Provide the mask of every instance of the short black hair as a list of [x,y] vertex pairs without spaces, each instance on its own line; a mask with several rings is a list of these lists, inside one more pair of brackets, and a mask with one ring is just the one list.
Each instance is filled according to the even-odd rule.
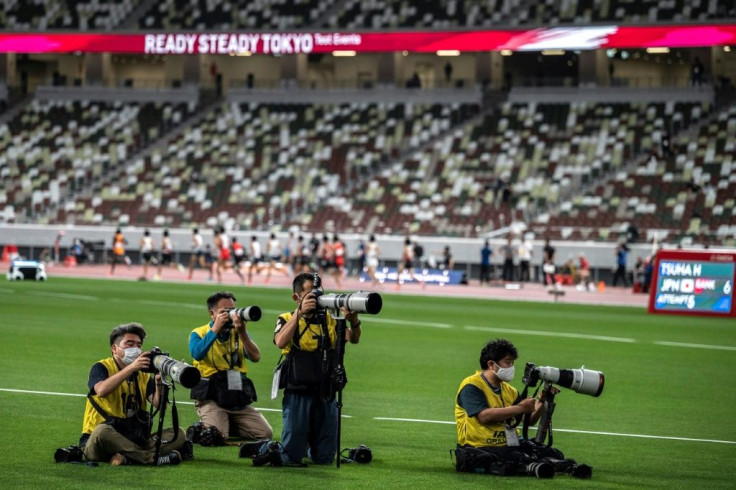
[[226,291],[219,291],[210,295],[207,300],[207,304],[208,310],[214,310],[218,303],[222,299],[232,299],[235,303],[236,299],[232,292]]
[[111,331],[110,336],[110,346],[115,345],[127,334],[134,334],[140,337],[142,343],[145,339],[146,333],[144,329],[141,324],[134,322],[131,323],[123,324],[117,326]]
[[314,273],[302,272],[295,277],[292,285],[294,293],[301,293],[304,289],[304,283],[308,281],[313,283],[314,279]]
[[489,341],[481,350],[479,362],[482,369],[488,369],[488,361],[497,362],[510,354],[515,360],[518,356],[518,351],[512,342],[506,339],[500,338]]

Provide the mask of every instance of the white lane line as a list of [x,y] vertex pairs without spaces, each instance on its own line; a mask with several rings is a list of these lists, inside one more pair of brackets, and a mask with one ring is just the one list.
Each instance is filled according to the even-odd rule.
[[403,418],[383,417],[373,417],[374,420],[394,421],[403,422],[426,423],[437,424],[456,425],[455,421],[440,421],[420,419]]
[[372,323],[386,323],[391,324],[412,326],[427,327],[435,328],[448,329],[452,328],[452,324],[441,323],[423,322],[413,321],[399,320],[395,320],[383,318],[371,317],[369,321]]
[[4,388],[0,388],[0,391],[6,392],[10,392],[28,394],[36,394],[58,396],[65,396],[82,397],[86,397],[86,394],[65,393],[61,392],[51,392],[39,391],[25,390]]
[[[736,441],[730,441],[710,439],[686,438],[682,437],[619,433],[595,431],[587,431],[555,428],[556,431],[572,433],[602,435],[651,439],[674,440],[692,442],[701,442],[731,444],[736,445]],[[373,420],[391,421],[400,422],[426,423],[448,425],[455,425],[456,422],[419,419],[384,417],[373,417]],[[0,388],[0,392],[10,392],[26,394],[36,394],[58,396],[87,397],[83,394],[22,390],[18,389]],[[280,412],[280,409],[266,408],[257,408],[261,411],[276,412]],[[187,402],[181,401],[180,404],[189,405],[193,405],[193,402]],[[342,415],[343,418],[352,418],[352,416],[346,415]],[[533,426],[532,430],[537,430]]]
[[631,338],[626,338],[605,336],[557,332],[502,328],[469,326],[465,326],[464,330],[510,333],[521,335],[528,335],[554,337],[584,339],[626,343],[636,343],[637,341]]
[[95,296],[81,295],[64,293],[42,292],[30,291],[26,294],[37,296],[47,296],[64,298],[73,299],[83,300],[96,301],[100,299]]
[[171,302],[151,300],[137,300],[136,303],[145,304],[154,306],[158,306],[175,307],[179,308],[183,307],[186,308],[202,310],[206,310],[206,305],[196,305],[188,303]]
[[[152,305],[152,306],[181,307],[205,311],[207,310],[206,304],[195,304],[184,302],[167,301],[147,300],[138,300],[136,303]],[[276,314],[277,315],[283,313],[282,311],[262,309],[262,313]],[[116,302],[124,302],[128,303],[131,301],[118,298],[110,300]]]
[[[25,394],[35,394],[56,396],[82,397],[86,398],[86,394],[69,393],[57,392],[35,391],[31,390],[11,389],[7,388],[0,388],[0,392],[9,392]],[[281,409],[265,408],[254,407],[260,411],[275,412],[281,412]],[[194,405],[194,402],[183,401],[179,401],[176,403],[184,405]],[[342,415],[343,418],[352,418],[352,416],[346,415]]]
[[[568,429],[562,429],[556,428],[554,430],[560,432],[613,436],[652,439],[669,440],[673,440],[691,442],[701,442],[727,444],[736,445],[736,441],[731,441],[711,439],[690,438],[669,436],[661,436],[641,434],[632,434],[608,432],[596,431],[588,431]],[[372,419],[377,420],[404,422],[427,423],[435,424],[454,425],[456,422],[401,418],[378,417]],[[532,430],[536,430],[536,427],[531,427]]]
[[664,341],[655,341],[654,344],[659,345],[675,347],[694,348],[716,350],[736,351],[736,347],[730,346],[709,345],[703,344],[688,343],[684,343]]

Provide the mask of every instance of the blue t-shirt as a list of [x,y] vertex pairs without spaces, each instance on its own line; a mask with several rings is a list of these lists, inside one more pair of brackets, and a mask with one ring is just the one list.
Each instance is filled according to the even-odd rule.
[[492,249],[489,247],[485,247],[481,249],[481,265],[490,265],[490,257],[492,253]]

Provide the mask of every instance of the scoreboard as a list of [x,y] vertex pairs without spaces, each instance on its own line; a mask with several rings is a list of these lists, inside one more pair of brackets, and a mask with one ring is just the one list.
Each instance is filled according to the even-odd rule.
[[728,317],[736,315],[733,292],[736,275],[736,251],[697,251],[667,250],[658,252],[655,261],[650,292],[648,312],[653,313],[661,313]]

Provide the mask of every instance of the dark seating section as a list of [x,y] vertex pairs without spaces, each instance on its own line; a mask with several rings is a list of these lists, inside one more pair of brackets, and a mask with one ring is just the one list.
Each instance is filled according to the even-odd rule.
[[0,12],[0,28],[7,30],[64,30],[69,29],[92,30],[105,30],[119,27],[141,0],[56,0],[52,1],[40,0],[3,0],[3,12]]
[[[289,29],[321,29],[452,28],[501,26],[582,25],[594,23],[640,24],[644,23],[721,21],[736,18],[736,8],[733,3],[704,0],[614,0],[600,2],[592,0],[548,0],[544,2],[531,2],[524,0],[440,0],[420,2],[401,0],[163,0],[153,3],[138,19],[138,26],[143,29],[157,29],[222,30],[242,28],[264,30]],[[145,4],[140,0],[63,0],[50,2],[42,0],[6,0],[0,13],[0,28],[7,30],[106,30],[124,27],[136,8]]]
[[299,28],[311,26],[336,2],[331,0],[165,0],[154,4],[140,19],[139,26],[145,29],[169,29],[173,28],[194,29],[220,29],[247,28],[261,30]]
[[654,23],[658,22],[715,21],[736,17],[736,9],[731,2],[711,2],[703,0],[613,0],[602,2],[591,0],[548,0],[544,2],[531,2],[523,0],[491,0],[483,1],[439,0],[428,2],[409,2],[402,0],[348,0],[343,2],[328,19],[323,27],[362,29],[397,28],[439,28],[470,27],[573,24],[580,25],[603,22],[626,23]]

